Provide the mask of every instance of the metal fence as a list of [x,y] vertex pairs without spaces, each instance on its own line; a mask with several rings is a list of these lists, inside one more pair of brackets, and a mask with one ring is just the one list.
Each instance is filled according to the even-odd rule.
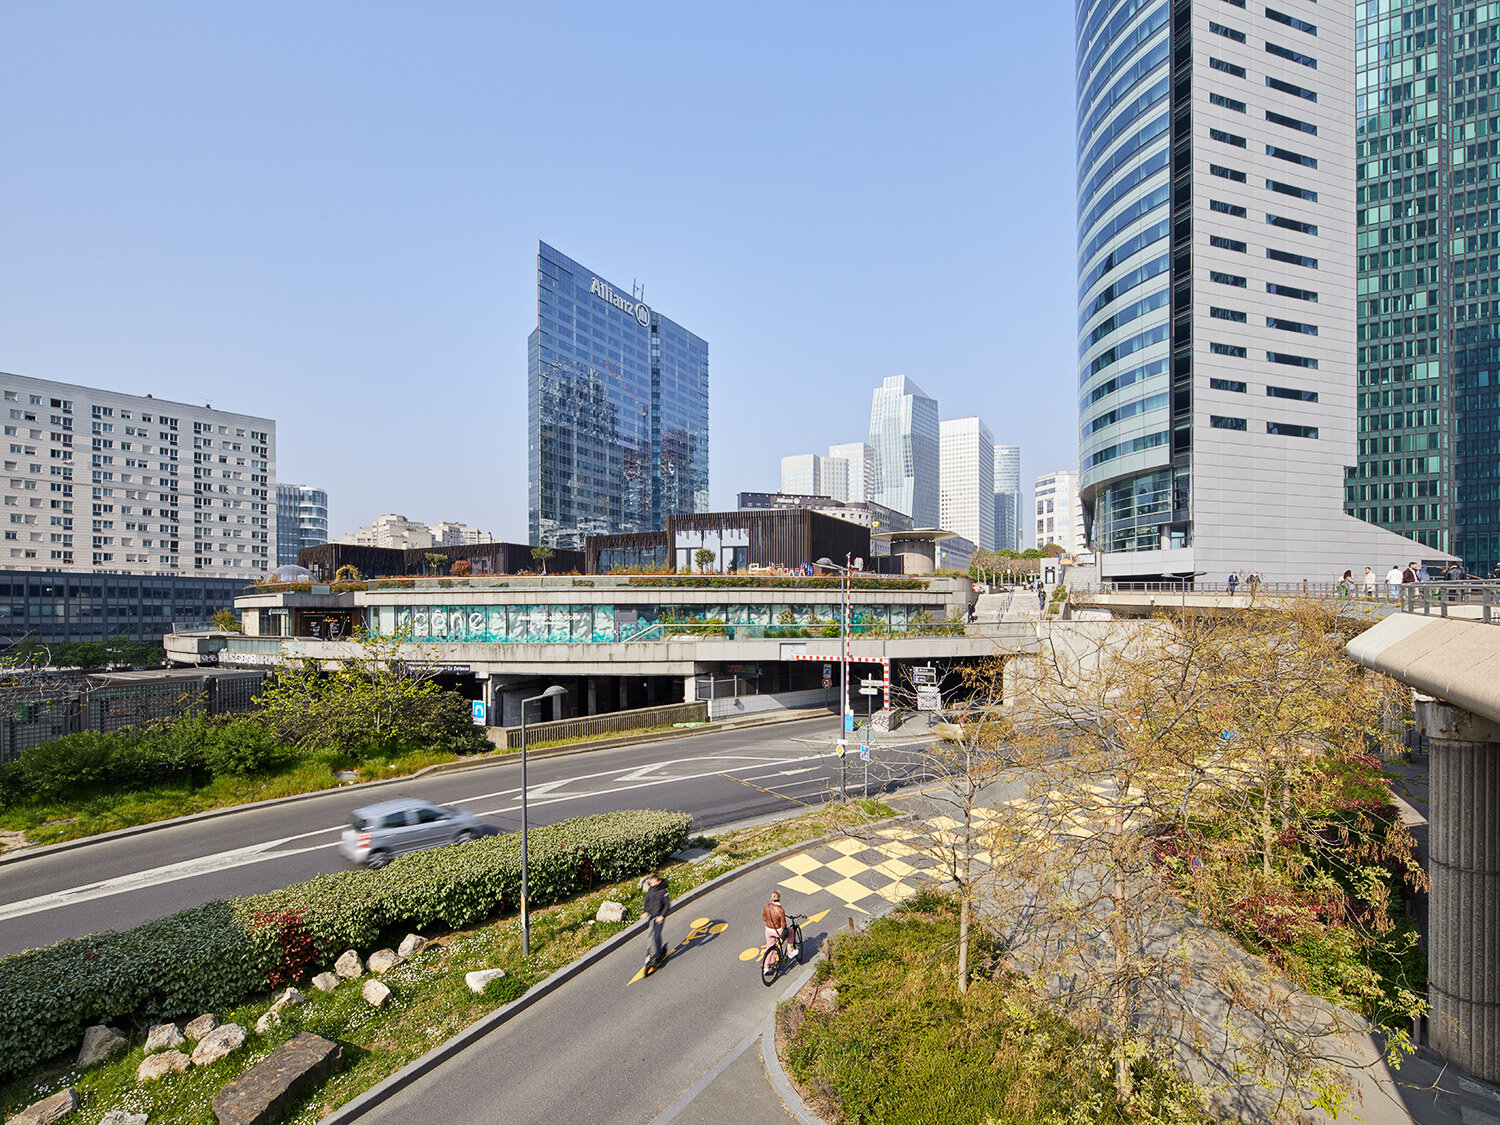
[[[569,740],[621,731],[670,726],[677,723],[704,722],[708,721],[708,705],[706,700],[658,706],[593,716],[529,723],[525,727],[528,745]],[[513,749],[520,748],[521,727],[504,728],[506,748]]]
[[250,710],[266,673],[253,670],[200,676],[174,676],[169,679],[131,683],[99,682],[78,679],[24,685],[0,683],[0,763],[19,757],[22,752],[71,733],[86,731],[107,732],[157,720],[172,719],[195,712],[209,714],[238,713]]
[[1454,616],[1491,623],[1500,618],[1497,606],[1500,601],[1500,581],[1405,583],[1398,588],[1397,595],[1401,610],[1408,613],[1435,614],[1444,617]]

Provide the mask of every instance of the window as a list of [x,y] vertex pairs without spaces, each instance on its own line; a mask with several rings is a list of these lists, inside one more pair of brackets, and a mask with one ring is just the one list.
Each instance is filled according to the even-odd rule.
[[1299,401],[1318,402],[1318,393],[1314,391],[1308,391],[1267,385],[1266,392],[1269,397],[1285,398]]
[[1209,346],[1211,354],[1242,358],[1247,358],[1247,349],[1242,346],[1232,345],[1215,342],[1211,342]]
[[1312,135],[1317,135],[1317,126],[1273,111],[1267,110],[1265,116],[1267,121],[1292,129]]
[[1275,283],[1267,283],[1267,292],[1274,295],[1284,296],[1315,303],[1318,301],[1318,293],[1312,291]]
[[1210,415],[1210,426],[1214,428],[1242,431],[1247,430],[1247,419]]
[[1313,369],[1318,369],[1318,361],[1313,358],[1284,353],[1272,352],[1267,351],[1266,356],[1267,362]]
[[1243,288],[1247,287],[1247,279],[1242,276],[1235,275],[1214,271],[1210,271],[1210,280],[1216,283]]
[[1246,252],[1247,246],[1245,242],[1226,238],[1216,235],[1210,235],[1210,245],[1214,247],[1238,252],[1242,253]]
[[1266,422],[1266,433],[1274,435],[1300,437],[1318,439],[1318,427],[1291,424],[1283,422]]
[[1247,314],[1241,311],[1227,309],[1216,307],[1210,307],[1210,316],[1214,318],[1240,323],[1245,323],[1247,320]]
[[1275,56],[1283,58],[1313,69],[1317,69],[1317,61],[1313,58],[1268,41],[1266,45],[1266,52]]
[[1237,147],[1246,148],[1246,138],[1211,127],[1209,133],[1210,139]]
[[1316,225],[1268,213],[1265,221],[1270,225],[1314,236],[1318,235],[1318,229]]
[[1245,33],[1210,20],[1209,25],[1210,32],[1227,38],[1242,44],[1246,42]]
[[1318,97],[1314,91],[1292,84],[1271,76],[1267,76],[1266,85],[1270,88],[1311,101],[1316,102]]
[[1231,169],[1226,167],[1210,164],[1209,172],[1213,175],[1228,179],[1235,182],[1246,183],[1246,175],[1244,172]]
[[1317,336],[1320,333],[1317,325],[1272,317],[1266,317],[1266,323],[1268,327],[1281,330]]
[[1314,269],[1318,268],[1318,259],[1289,252],[1268,248],[1266,253],[1267,259]]
[[1210,389],[1239,393],[1247,393],[1247,384],[1242,381],[1217,378],[1209,378]]
[[1316,37],[1317,31],[1316,26],[1294,17],[1267,7],[1264,12],[1267,18]]
[[1211,68],[1222,72],[1227,73],[1239,78],[1246,78],[1246,68],[1210,56],[1209,63]]
[[1295,163],[1311,168],[1317,168],[1317,159],[1290,150],[1271,145],[1266,145],[1266,154],[1288,162]]
[[1246,103],[1229,98],[1210,91],[1209,98],[1210,104],[1245,114],[1247,110]]
[[1269,190],[1313,202],[1317,202],[1317,193],[1311,190],[1298,187],[1294,185],[1267,179],[1266,186]]
[[1240,218],[1246,217],[1246,207],[1218,200],[1210,200],[1210,210]]

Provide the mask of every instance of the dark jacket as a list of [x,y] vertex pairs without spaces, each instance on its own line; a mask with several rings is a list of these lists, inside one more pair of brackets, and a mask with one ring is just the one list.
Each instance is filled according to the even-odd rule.
[[646,886],[644,902],[646,915],[653,919],[666,914],[670,907],[670,901],[665,881],[660,884]]

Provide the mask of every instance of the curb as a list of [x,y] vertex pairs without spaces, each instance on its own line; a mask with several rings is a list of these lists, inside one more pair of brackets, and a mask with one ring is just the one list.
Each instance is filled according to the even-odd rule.
[[[366,790],[407,783],[429,775],[486,769],[518,761],[517,751],[485,756],[485,760],[434,764],[403,776],[338,786],[242,804],[227,806],[46,845],[25,848],[10,855],[0,855],[0,866],[64,852],[88,845],[115,841],[154,831],[326,796],[337,792]],[[823,715],[781,712],[774,717],[759,718],[752,716],[688,730],[661,732],[629,738],[599,740],[528,751],[528,757],[559,757],[639,745],[715,730],[735,730],[815,719]]]
[[[347,1125],[386,1100],[552,992],[587,968],[645,933],[644,920],[638,920],[625,930],[590,950],[535,985],[519,999],[483,1017],[319,1120],[317,1125]],[[689,891],[673,903],[671,913],[737,879],[799,850],[818,845],[844,834],[843,829],[792,845],[751,861]],[[877,824],[907,819],[902,815]]]

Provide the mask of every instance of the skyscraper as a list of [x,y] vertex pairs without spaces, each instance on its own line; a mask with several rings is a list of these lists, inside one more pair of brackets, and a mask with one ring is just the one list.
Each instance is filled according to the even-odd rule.
[[708,343],[649,307],[634,291],[630,298],[577,262],[541,242],[538,259],[538,326],[528,338],[528,474],[530,542],[578,548],[586,534],[662,530],[664,514],[709,510]]
[[1020,550],[1022,541],[1020,514],[1021,487],[1020,447],[1013,445],[995,445],[994,450],[994,496],[995,550]]
[[994,444],[992,432],[977,416],[941,421],[940,426],[940,526],[945,530],[956,532],[979,549],[991,550],[995,549],[994,529]]
[[814,453],[784,456],[781,461],[779,491],[786,494],[811,495],[829,495],[823,491],[823,459]]
[[887,377],[873,393],[870,428],[870,440],[874,501],[909,515],[918,528],[936,528],[940,521],[940,475],[939,452],[940,434],[938,404],[905,375]]
[[830,445],[827,459],[844,461],[847,465],[847,495],[835,498],[856,502],[867,502],[873,499],[872,482],[872,452],[869,444],[863,441]]
[[1491,5],[1462,0],[1439,3],[1391,0],[1357,5],[1356,122],[1358,278],[1358,467],[1348,475],[1345,506],[1350,513],[1464,558],[1470,571],[1485,573],[1500,560],[1500,448],[1493,437],[1500,423],[1500,259],[1494,254],[1494,222],[1500,187],[1493,175],[1493,144],[1484,140],[1500,107],[1500,59],[1482,45],[1500,40],[1500,24]]
[[1420,546],[1343,513],[1344,470],[1356,462],[1353,218],[1354,24],[1352,0],[1279,0],[1274,8],[1204,0],[1149,0],[1127,9],[1103,0],[1082,0],[1078,14],[1080,483],[1085,517],[1104,577],[1141,578],[1250,569],[1273,581],[1325,576],[1419,557]]
[[277,566],[297,564],[299,549],[328,542],[328,497],[325,491],[298,484],[278,484],[276,488],[277,508]]

